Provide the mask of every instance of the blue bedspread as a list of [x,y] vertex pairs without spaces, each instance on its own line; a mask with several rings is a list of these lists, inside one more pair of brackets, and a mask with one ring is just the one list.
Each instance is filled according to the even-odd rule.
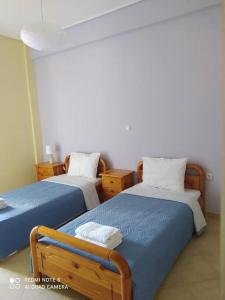
[[[192,237],[193,229],[193,217],[191,209],[183,203],[125,194],[120,194],[111,200],[74,220],[59,229],[59,231],[74,235],[75,228],[89,221],[94,221],[106,225],[110,225],[120,228],[124,238],[122,244],[115,249],[127,260],[132,273],[133,289],[133,299],[138,300],[154,299],[154,295],[179,254]],[[75,253],[78,253],[91,258],[101,263],[106,267],[114,271],[115,267],[105,261],[73,248],[52,240],[44,238],[43,242],[54,244],[69,250]]]
[[64,222],[76,217],[87,210],[86,209],[83,193],[79,188],[45,181],[41,181],[0,195],[5,199],[9,206],[6,208],[0,211],[0,260],[16,250],[26,246],[29,242],[29,235],[32,228],[37,225],[42,224],[53,228],[62,225]]

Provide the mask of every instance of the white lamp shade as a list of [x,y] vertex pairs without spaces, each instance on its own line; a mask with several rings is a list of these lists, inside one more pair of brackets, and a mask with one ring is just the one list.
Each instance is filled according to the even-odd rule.
[[35,23],[28,26],[23,27],[20,33],[21,40],[28,46],[33,49],[41,51],[46,50],[50,50],[55,48],[61,44],[64,35],[64,31],[58,26],[54,24],[50,23]]
[[53,154],[52,151],[52,147],[50,145],[46,145],[46,155],[52,155]]

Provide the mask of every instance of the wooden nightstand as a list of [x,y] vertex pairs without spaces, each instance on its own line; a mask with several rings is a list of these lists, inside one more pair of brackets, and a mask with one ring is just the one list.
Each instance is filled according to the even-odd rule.
[[125,170],[117,169],[110,169],[105,172],[100,174],[102,177],[103,198],[103,202],[111,198],[125,189],[126,189],[133,185],[133,175],[134,171]]
[[36,165],[37,175],[38,181],[45,179],[49,177],[59,175],[65,173],[63,168],[64,164],[60,162],[56,162],[52,164],[51,164],[47,162],[41,162],[43,163],[39,163]]

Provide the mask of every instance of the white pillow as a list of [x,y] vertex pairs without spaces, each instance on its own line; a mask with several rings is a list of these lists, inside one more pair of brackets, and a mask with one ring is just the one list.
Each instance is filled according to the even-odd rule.
[[81,176],[91,178],[96,178],[97,171],[100,155],[100,153],[93,153],[89,154],[83,153],[71,153],[70,158],[70,162],[68,171],[68,175],[71,176]]
[[159,158],[143,157],[143,183],[154,187],[163,188],[169,189],[175,191],[184,191],[184,179],[186,168],[187,158],[179,159],[171,159]]

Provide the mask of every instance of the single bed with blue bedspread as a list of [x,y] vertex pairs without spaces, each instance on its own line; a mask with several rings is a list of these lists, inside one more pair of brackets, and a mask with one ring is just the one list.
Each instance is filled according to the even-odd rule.
[[[157,290],[179,254],[192,237],[193,229],[193,217],[191,209],[185,204],[181,203],[127,194],[120,194],[111,200],[70,222],[59,229],[58,231],[74,236],[77,227],[87,222],[93,221],[101,224],[114,226],[120,229],[123,235],[123,242],[116,249],[120,255],[124,257],[130,268],[132,276],[133,296],[134,300],[153,299]],[[107,261],[49,238],[45,238],[40,241],[46,244],[54,245],[67,250],[73,253],[81,255],[97,262],[106,268],[116,272],[115,266]]]
[[29,243],[29,235],[32,228],[38,224],[42,224],[53,228],[57,227],[70,220],[73,219],[86,211],[85,199],[83,193],[80,188],[46,181],[41,181],[0,195],[7,203],[9,207],[0,210],[0,259],[5,258],[13,252],[25,246]]

